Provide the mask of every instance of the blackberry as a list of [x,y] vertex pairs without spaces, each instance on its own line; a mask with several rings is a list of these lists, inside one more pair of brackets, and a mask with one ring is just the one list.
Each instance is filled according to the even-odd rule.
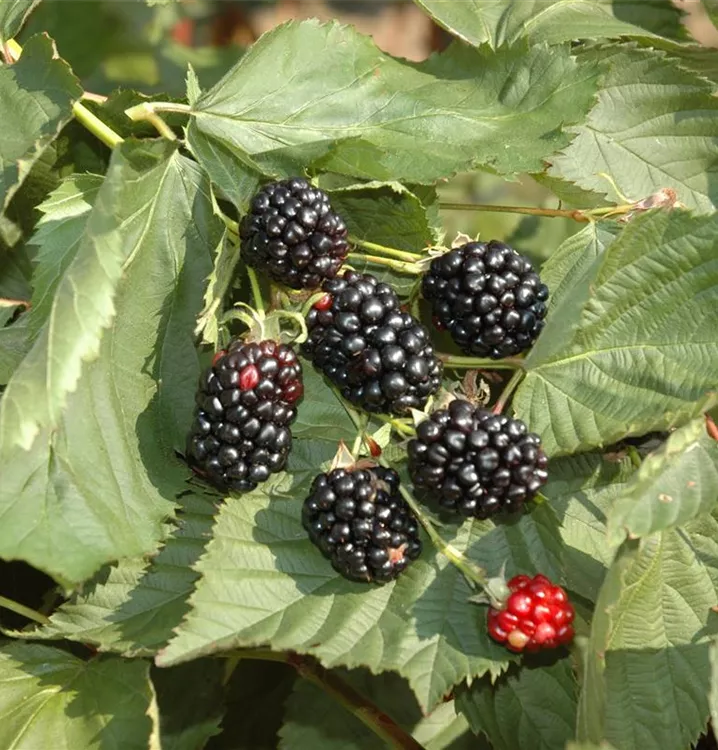
[[369,469],[338,468],[315,477],[310,492],[303,505],[302,522],[311,540],[324,554],[341,575],[352,580],[384,583],[397,578],[420,553],[422,546],[420,539],[417,520],[398,492],[399,476],[394,470],[376,467]]
[[245,343],[236,339],[226,351],[219,351],[210,367],[201,375],[196,400],[197,410],[187,443],[188,461],[195,471],[220,490],[252,490],[272,474],[284,468],[292,445],[290,426],[296,417],[295,403],[303,393],[301,366],[292,348],[268,339],[259,343]]
[[547,459],[541,448],[540,437],[529,432],[522,421],[493,413],[458,398],[450,403],[448,409],[437,411],[417,426],[417,437],[408,443],[409,473],[415,485],[424,489],[444,507],[465,516],[485,519],[501,511],[514,512],[526,501],[532,499],[547,479]]
[[307,317],[309,336],[302,350],[322,372],[338,387],[345,398],[371,412],[403,413],[410,408],[422,409],[428,398],[441,386],[442,364],[436,357],[426,328],[408,312],[402,312],[397,295],[388,284],[379,282],[373,275],[345,271],[343,277],[325,282],[322,288],[329,294],[314,305]]
[[335,277],[348,253],[347,228],[343,221],[332,209],[327,194],[299,177],[266,185],[253,198],[250,213],[244,216],[240,225],[241,251],[246,264],[269,274],[273,279],[295,289],[319,287],[324,279]]
[[435,324],[448,330],[453,340],[464,353],[474,356],[498,359],[522,352],[533,344],[543,327],[549,293],[548,287],[541,282],[529,259],[521,255],[504,243],[494,240],[487,243],[472,242],[456,248],[433,260],[422,281],[423,297],[431,303]]

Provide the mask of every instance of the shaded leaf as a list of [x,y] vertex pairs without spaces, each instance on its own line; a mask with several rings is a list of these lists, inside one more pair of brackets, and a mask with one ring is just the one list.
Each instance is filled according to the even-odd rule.
[[554,459],[549,464],[549,479],[542,491],[549,501],[560,522],[560,532],[564,545],[562,553],[567,587],[591,602],[595,602],[606,572],[613,559],[614,549],[609,545],[606,528],[606,520],[616,499],[621,495],[634,470],[630,459],[610,461],[599,454],[593,453]]
[[25,20],[34,8],[39,4],[40,0],[4,0],[0,7],[0,45],[5,43],[17,35]]
[[[365,666],[375,672],[395,670],[408,679],[423,709],[429,709],[458,682],[470,676],[499,673],[507,666],[507,653],[487,638],[482,610],[466,605],[471,589],[461,575],[442,558],[435,558],[427,542],[423,554],[398,581],[379,587],[343,580],[309,541],[299,519],[310,476],[303,483],[281,488],[281,493],[257,491],[229,501],[221,508],[209,547],[196,567],[202,575],[190,600],[192,609],[174,638],[156,659],[162,666],[233,648],[261,644],[315,655],[326,666]],[[560,549],[556,520],[549,508],[539,507],[513,524],[496,526],[488,522],[463,524],[452,543],[494,574],[505,561],[509,571],[538,569],[558,578]]]
[[616,49],[587,54],[588,59],[600,58],[609,66],[598,95],[598,102],[591,112],[586,123],[575,129],[577,137],[563,153],[553,158],[549,174],[574,182],[582,188],[606,194],[611,200],[624,203],[601,173],[609,174],[622,193],[631,200],[640,200],[663,188],[673,188],[686,206],[705,212],[712,210],[718,201],[718,101],[713,95],[713,84],[679,67],[662,52],[636,49]]
[[17,366],[30,348],[28,319],[30,315],[24,314],[11,324],[0,327],[0,385],[6,384]]
[[680,525],[714,508],[718,502],[718,443],[707,434],[704,418],[700,417],[675,431],[663,446],[645,459],[614,505],[609,516],[609,533],[614,543],[620,543],[625,536],[640,537]]
[[543,159],[567,143],[562,124],[581,121],[593,98],[595,71],[589,64],[579,69],[566,48],[505,49],[498,53],[455,46],[419,65],[393,60],[349,27],[309,22],[285,24],[264,35],[216,86],[195,101],[188,134],[191,147],[214,180],[227,192],[232,165],[268,174],[294,175],[309,164],[326,171],[368,179],[431,182],[462,169],[480,166],[505,174],[543,169]]
[[[414,737],[427,750],[469,750],[478,750],[481,746],[469,731],[467,720],[456,712],[453,700],[438,705],[428,716],[423,716],[405,681],[392,673],[375,677],[363,670],[338,670],[339,676],[388,715]],[[311,750],[316,747],[325,750],[374,750],[381,741],[360,719],[315,685],[305,680],[298,680],[286,704],[285,720],[280,733],[279,750]]]
[[[82,90],[67,64],[62,59],[53,59],[53,43],[49,37],[37,35],[28,41],[19,60],[15,64],[0,67],[0,107],[3,112],[2,134],[0,138],[0,214],[4,211],[12,197],[46,147],[57,137],[61,129],[72,117],[72,104],[82,95]],[[11,2],[10,11],[20,4]],[[0,9],[0,24],[4,11]]]
[[533,667],[525,666],[518,672],[513,671],[500,677],[493,686],[486,678],[473,683],[470,687],[462,689],[457,696],[457,707],[467,718],[473,732],[487,736],[493,750],[551,750],[564,747],[565,743],[573,737],[576,717],[577,687],[569,658],[562,658],[552,664],[543,664]]
[[581,39],[598,39],[608,37],[652,37],[659,34],[677,38],[685,34],[680,21],[680,12],[667,0],[520,0],[464,0],[457,2],[450,0],[415,0],[441,26],[468,43],[476,45],[488,42],[492,47],[515,43],[526,38],[532,43],[547,42],[553,44]]
[[[54,312],[22,364],[18,367],[2,399],[3,428],[10,433],[0,452],[2,467],[0,554],[7,559],[20,558],[68,583],[78,583],[112,560],[144,554],[155,548],[162,532],[162,522],[173,510],[176,494],[184,488],[188,470],[175,459],[174,449],[183,447],[192,412],[198,365],[191,334],[211,262],[209,253],[220,237],[222,225],[212,214],[207,182],[196,165],[178,154],[170,145],[158,141],[150,144],[126,143],[115,153],[113,167],[96,200],[83,241],[56,292]],[[43,429],[29,453],[11,445],[13,419],[27,425],[27,412],[18,409],[20,402],[29,408],[45,393],[42,362],[57,361],[67,366],[62,347],[49,344],[62,335],[72,352],[76,329],[75,289],[92,289],[83,299],[92,318],[97,287],[91,283],[116,262],[109,294],[116,299],[102,297],[99,303],[108,314],[118,313],[102,338],[97,361],[87,364],[54,429]],[[83,317],[80,323],[89,326],[94,337],[97,325]],[[39,360],[40,374],[32,369]],[[67,327],[57,331],[61,319]],[[53,360],[44,358],[46,348]]]
[[718,350],[718,254],[718,216],[694,217],[683,211],[649,213],[635,218],[582,276],[569,295],[550,311],[546,327],[526,359],[527,374],[514,399],[514,409],[542,438],[545,450],[550,454],[569,453],[609,444],[627,435],[640,434],[680,424],[698,415],[715,396],[715,360]]
[[147,714],[152,696],[148,674],[149,666],[146,662],[123,660],[117,657],[99,657],[86,662],[64,651],[43,645],[6,642],[0,649],[0,713],[3,718],[0,728],[0,746],[7,748],[81,748],[89,750],[147,750],[152,722]]

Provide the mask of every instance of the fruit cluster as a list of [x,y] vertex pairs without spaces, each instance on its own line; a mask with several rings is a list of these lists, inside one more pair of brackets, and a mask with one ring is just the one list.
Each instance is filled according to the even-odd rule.
[[[323,289],[306,316],[308,336],[301,353],[352,403],[369,412],[402,415],[424,408],[441,386],[443,367],[433,348],[429,332],[412,314],[403,309],[394,288],[369,274],[341,269],[348,253],[347,226],[333,210],[326,194],[303,179],[296,178],[269,184],[260,190],[240,224],[241,252],[245,262],[292,289]],[[195,420],[188,437],[187,458],[194,471],[221,490],[249,491],[285,466],[292,444],[291,427],[303,389],[301,365],[291,346],[249,334],[218,353],[200,379]],[[450,512],[481,519],[519,510],[547,482],[547,459],[536,436],[520,420],[491,412],[464,399],[455,399],[420,422],[408,446],[409,474],[415,486]],[[430,303],[436,327],[447,330],[459,348],[467,354],[497,358],[518,354],[531,346],[542,329],[548,293],[528,259],[499,241],[468,243],[434,259],[420,281],[424,298]],[[396,579],[421,552],[419,521],[402,494],[398,474],[392,469],[354,460],[317,475],[303,504],[302,522],[311,540],[341,575],[351,580],[383,583]],[[573,636],[573,611],[564,590],[540,576],[516,576],[507,583],[505,600],[493,598],[487,621],[490,635],[513,651],[530,651],[568,643]]]

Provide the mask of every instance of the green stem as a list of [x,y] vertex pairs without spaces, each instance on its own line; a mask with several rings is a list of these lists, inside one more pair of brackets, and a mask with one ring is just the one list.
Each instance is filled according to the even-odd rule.
[[503,390],[492,410],[494,414],[500,414],[506,406],[506,404],[522,380],[525,374],[524,370],[517,370],[512,376]]
[[[482,589],[488,584],[488,578],[484,570],[464,556],[460,551],[444,540],[434,527],[432,523],[412,494],[404,485],[400,484],[399,489],[402,496],[418,519],[427,533],[436,549],[440,552],[472,583]],[[381,460],[382,465],[391,468],[389,464]]]
[[[144,121],[148,122],[155,127],[162,137],[172,141],[176,141],[177,137],[168,125],[157,113],[158,110],[163,111],[178,111],[176,110],[169,110],[153,106],[156,104],[166,104],[161,102],[145,102],[127,109],[124,113],[133,121]],[[177,105],[184,107],[185,105]]]
[[242,658],[272,661],[284,663],[293,667],[301,677],[314,684],[332,697],[360,721],[383,742],[385,747],[400,750],[422,750],[422,746],[391,718],[334,672],[324,668],[312,657],[291,653],[274,652],[263,649],[248,649],[240,652]]
[[255,308],[261,317],[265,312],[264,304],[258,279],[254,269],[249,266],[246,266],[247,274],[250,282]]
[[111,128],[102,121],[80,102],[76,102],[73,106],[73,113],[77,121],[98,139],[110,148],[113,149],[122,143],[124,139]]
[[4,608],[39,624],[43,625],[47,625],[51,624],[50,619],[42,614],[15,601],[0,595],[0,607]]
[[423,272],[420,266],[413,262],[407,262],[376,256],[359,253],[349,253],[347,257],[349,260],[370,262],[371,263],[388,267],[405,274],[418,275]]
[[437,357],[442,361],[445,366],[455,369],[481,369],[510,370],[523,369],[524,363],[523,359],[509,357],[499,360],[495,360],[488,358],[478,358],[437,353]]
[[382,421],[390,425],[400,434],[407,437],[415,437],[416,433],[413,428],[397,419],[381,414],[375,414],[375,416]]
[[377,253],[383,255],[410,262],[415,262],[424,259],[422,255],[385,246],[358,238],[349,234],[348,240],[351,244]]
[[587,210],[573,209],[557,209],[534,207],[447,202],[440,202],[439,208],[453,210],[466,210],[501,213],[510,213],[535,216],[557,218],[568,218],[582,223],[603,219],[611,218],[628,213],[637,207],[633,204],[618,205]]

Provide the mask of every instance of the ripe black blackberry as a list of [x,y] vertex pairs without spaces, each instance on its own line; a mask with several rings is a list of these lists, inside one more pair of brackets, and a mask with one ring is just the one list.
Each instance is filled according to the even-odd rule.
[[439,327],[446,328],[459,348],[466,354],[497,359],[516,354],[528,349],[535,341],[543,327],[549,293],[548,286],[542,284],[529,259],[521,255],[504,243],[493,240],[487,243],[471,242],[450,251],[432,261],[422,281],[423,297],[431,303],[433,316]]
[[525,502],[533,498],[547,479],[547,459],[542,450],[539,436],[529,432],[522,421],[493,413],[458,398],[450,403],[448,409],[438,410],[418,425],[416,439],[411,440],[408,446],[410,476],[416,487],[423,488],[444,507],[465,516],[485,519],[501,511],[514,512]]
[[309,336],[302,349],[317,368],[336,384],[345,398],[371,412],[403,413],[410,408],[422,409],[430,395],[436,392],[441,384],[442,364],[436,357],[426,328],[409,313],[401,311],[398,296],[388,284],[379,282],[373,275],[345,271],[342,277],[324,283],[323,289],[329,294],[315,304],[307,317]]
[[335,469],[315,477],[309,495],[303,503],[302,522],[310,537],[341,575],[352,580],[384,583],[397,578],[420,553],[422,546],[420,539],[417,520],[399,493],[399,476],[394,470],[378,467],[359,469],[349,467]]
[[335,277],[348,253],[347,229],[342,219],[332,211],[328,196],[321,190],[312,186],[305,179],[294,179],[270,183],[262,188],[253,199],[250,213],[244,216],[240,225],[241,251],[246,264],[267,273],[274,279],[295,289],[319,287],[324,279]]
[[187,442],[187,458],[194,470],[218,489],[244,491],[253,489],[271,474],[284,468],[293,441],[289,427],[296,417],[295,403],[303,393],[301,366],[292,348],[269,339],[255,344],[235,340],[226,351],[218,352],[211,366],[201,375],[196,397],[197,411]]

